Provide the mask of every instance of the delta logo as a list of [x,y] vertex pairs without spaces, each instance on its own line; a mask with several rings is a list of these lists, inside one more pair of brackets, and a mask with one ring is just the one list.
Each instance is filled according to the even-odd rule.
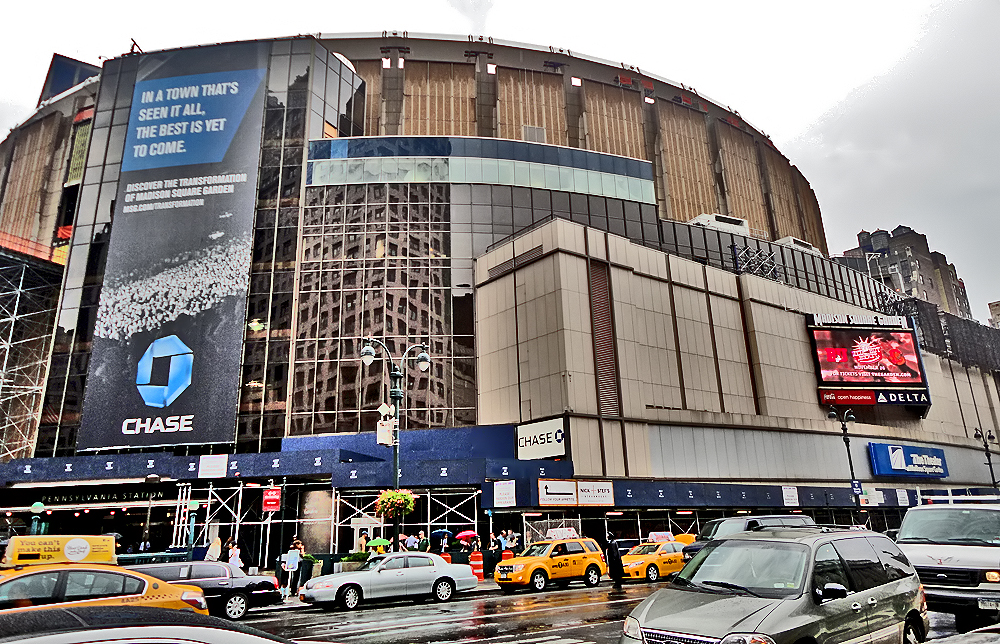
[[[156,408],[165,408],[172,404],[192,383],[194,356],[193,351],[176,334],[154,340],[147,348],[138,363],[136,374],[136,387],[146,406]],[[193,431],[194,415],[174,415],[163,418],[159,417],[135,418],[125,419],[122,424],[122,433],[127,435],[146,434],[161,432],[168,433]],[[162,384],[152,382],[154,359],[168,359],[167,382]]]

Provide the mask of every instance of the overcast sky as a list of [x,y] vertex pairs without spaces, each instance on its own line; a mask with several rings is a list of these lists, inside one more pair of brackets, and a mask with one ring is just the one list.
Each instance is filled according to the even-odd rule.
[[1000,31],[1000,0],[717,0],[711,3],[671,0],[592,2],[540,2],[536,0],[383,0],[373,3],[313,1],[239,4],[180,0],[168,4],[99,0],[81,12],[79,2],[48,0],[43,21],[34,2],[8,2],[4,9],[5,37],[0,42],[0,82],[0,131],[5,131],[32,111],[54,51],[95,64],[128,51],[132,37],[144,50],[307,33],[378,32],[395,29],[418,33],[484,34],[500,39],[556,46],[627,64],[696,88],[701,94],[739,111],[744,118],[767,134],[812,183],[821,204],[831,253],[854,247],[856,231],[907,224],[928,235],[931,247],[947,254],[965,280],[976,317],[986,320],[986,302],[1000,299],[1000,286],[994,286],[994,240],[1000,238],[1000,145],[995,107],[1000,96],[997,35]]

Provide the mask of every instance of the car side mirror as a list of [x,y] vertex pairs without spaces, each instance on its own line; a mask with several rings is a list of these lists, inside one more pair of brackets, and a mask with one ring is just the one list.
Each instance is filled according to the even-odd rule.
[[890,530],[886,530],[884,534],[888,537],[894,541],[898,538],[899,529],[888,529]]
[[664,578],[666,582],[672,582],[677,576],[678,572],[676,571],[674,572],[668,573]]
[[841,584],[835,583],[826,583],[819,594],[822,601],[847,598],[848,593],[847,588]]

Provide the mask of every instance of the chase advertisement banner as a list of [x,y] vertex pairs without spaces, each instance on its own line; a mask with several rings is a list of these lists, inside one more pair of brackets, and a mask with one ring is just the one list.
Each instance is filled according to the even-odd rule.
[[937,448],[869,442],[869,454],[874,476],[901,477],[942,478],[948,477],[948,470],[944,450]]
[[85,449],[227,442],[234,440],[239,379],[263,111],[269,43],[241,43],[190,50],[148,54],[139,59],[102,293],[98,312],[78,449]]

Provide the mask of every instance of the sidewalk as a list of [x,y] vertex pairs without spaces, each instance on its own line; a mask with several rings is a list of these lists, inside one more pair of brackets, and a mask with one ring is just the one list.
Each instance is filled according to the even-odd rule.
[[[263,607],[253,608],[248,611],[248,615],[259,615],[277,611],[304,608],[312,606],[299,600],[297,596],[286,599],[283,604],[277,604]],[[483,595],[500,592],[500,587],[491,577],[483,581],[480,581],[476,588],[456,594],[456,598],[461,598],[470,596]]]

